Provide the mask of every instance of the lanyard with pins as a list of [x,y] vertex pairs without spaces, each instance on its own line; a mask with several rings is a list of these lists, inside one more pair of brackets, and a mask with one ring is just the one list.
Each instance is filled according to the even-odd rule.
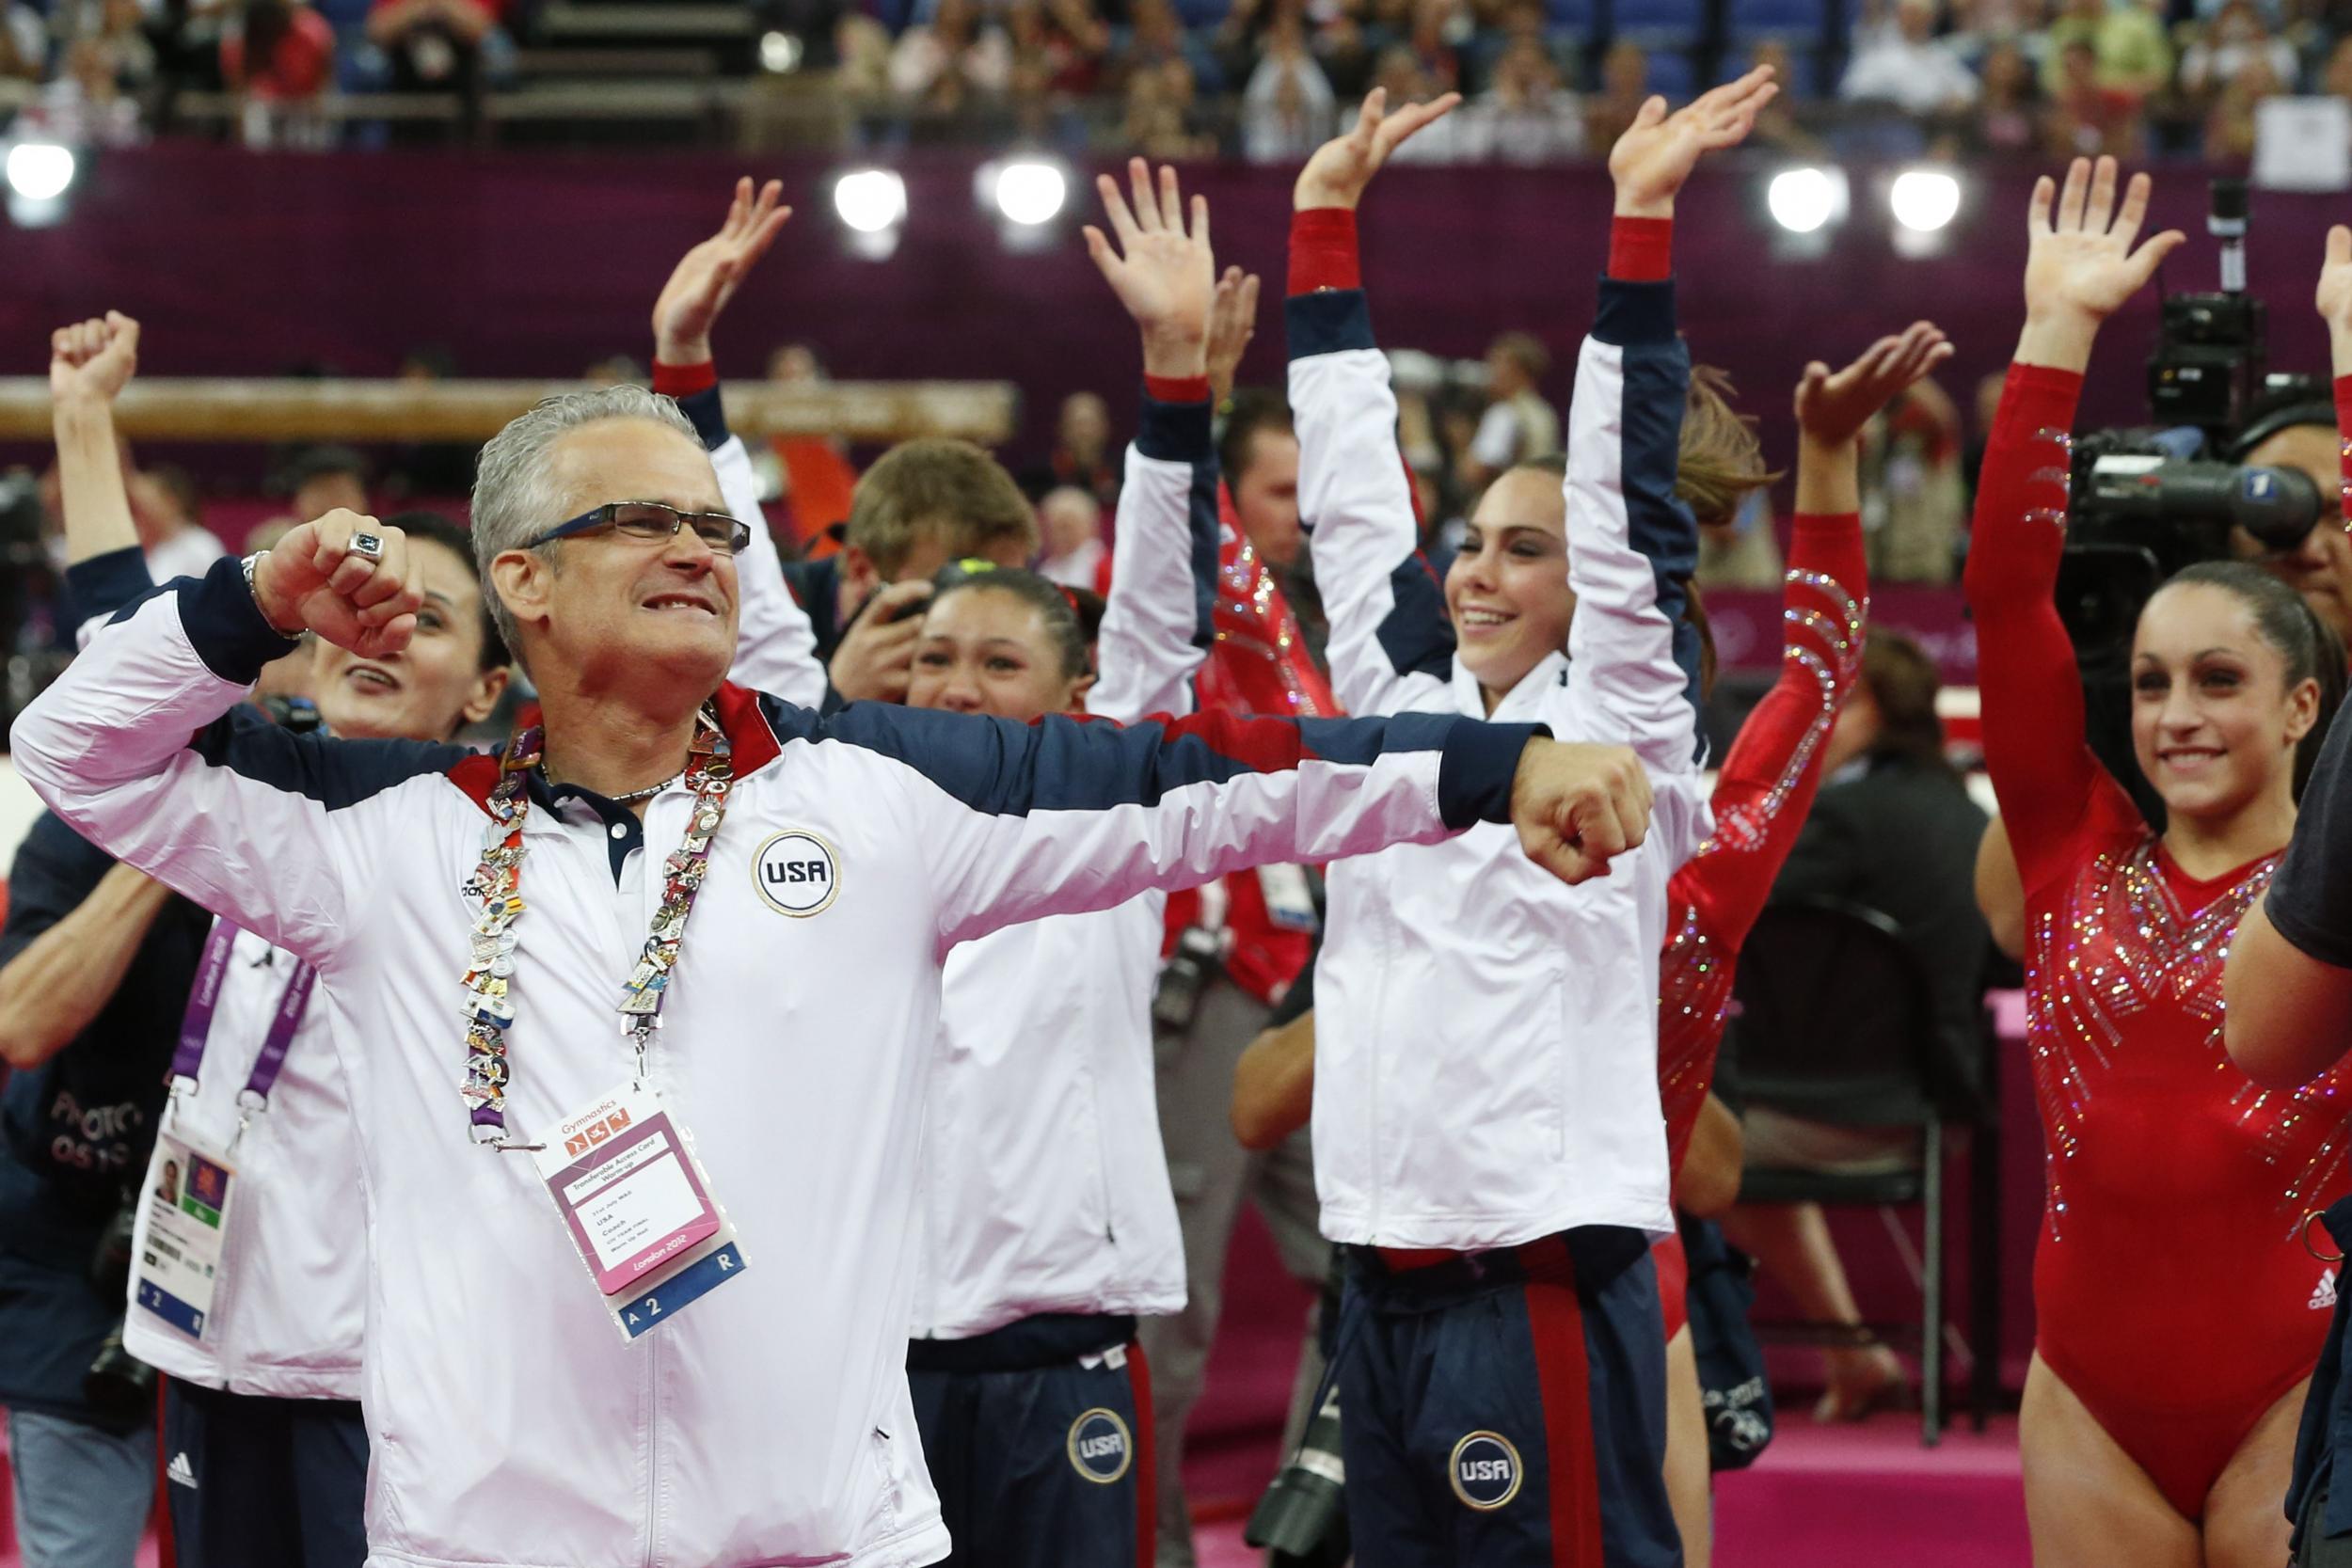
[[[516,921],[526,907],[519,891],[530,773],[542,762],[543,732],[535,726],[516,734],[501,758],[501,776],[488,800],[489,816],[482,862],[465,885],[466,895],[481,900],[481,913],[470,931],[470,963],[464,976],[467,1065],[462,1089],[474,1142],[505,1151],[535,1148],[506,1139],[505,1093],[512,1080],[505,1033],[516,1016],[510,992],[516,969]],[[730,745],[707,707],[699,716],[684,782],[695,797],[687,835],[664,863],[665,888],[636,965],[624,984],[618,1008],[634,1054],[637,1082],[643,1083],[652,1033],[661,1023],[660,1011],[696,893],[707,875],[709,846],[723,818],[732,774]]]

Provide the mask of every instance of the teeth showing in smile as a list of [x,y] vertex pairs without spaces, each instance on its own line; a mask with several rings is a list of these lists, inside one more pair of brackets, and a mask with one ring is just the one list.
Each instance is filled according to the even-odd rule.
[[702,601],[670,596],[662,596],[645,601],[645,608],[660,610],[689,610],[715,617],[715,610]]
[[1465,610],[1460,616],[1461,624],[1468,626],[1491,627],[1507,624],[1512,617],[1494,611],[1476,610]]
[[352,669],[348,677],[352,682],[383,690],[398,690],[398,683],[386,673],[371,667],[362,666]]

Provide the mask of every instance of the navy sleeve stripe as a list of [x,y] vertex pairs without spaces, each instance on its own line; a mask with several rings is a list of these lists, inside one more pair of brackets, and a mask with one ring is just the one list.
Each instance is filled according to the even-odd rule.
[[[1687,584],[1696,566],[1697,524],[1690,509],[1674,489],[1679,460],[1680,431],[1690,377],[1687,346],[1670,333],[1663,340],[1646,339],[1624,349],[1621,468],[1630,546],[1650,561],[1656,606],[1672,625],[1674,657],[1686,675],[1686,693],[1695,717],[1701,710],[1699,636],[1688,616]],[[1706,746],[1704,724],[1699,725],[1695,754],[1704,759]],[[1616,289],[1664,287],[1619,284],[1603,293],[1605,298]]]
[[1639,343],[1674,342],[1678,338],[1673,280],[1633,281],[1603,277],[1600,287],[1598,308],[1591,333],[1598,341],[1626,347]]
[[1519,758],[1531,740],[1549,736],[1549,726],[1462,721],[1446,733],[1438,792],[1441,816],[1448,826],[1462,829],[1479,821],[1506,823],[1512,820],[1511,803]]
[[1323,290],[1288,297],[1285,309],[1290,357],[1294,360],[1350,350],[1371,350],[1376,348],[1369,313],[1368,294],[1361,289],[1350,290]]
[[1031,724],[876,703],[851,704],[827,719],[763,698],[766,713],[781,738],[855,745],[903,763],[975,812],[1013,817],[1047,811],[1103,811],[1128,805],[1155,806],[1170,791],[1295,768],[1310,760],[1366,768],[1389,754],[1440,752],[1439,801],[1446,822],[1458,828],[1476,820],[1505,820],[1518,753],[1537,727],[1485,724],[1450,715],[1414,714],[1387,719],[1281,721],[1215,712],[1180,720],[1153,719],[1125,727],[1054,715]]
[[119,613],[143,602],[157,592],[142,550],[135,545],[106,552],[70,565],[66,572],[66,589],[72,620],[76,626],[93,617],[117,618]]
[[190,748],[206,763],[286,793],[301,795],[331,811],[353,806],[417,776],[443,773],[474,753],[453,744],[402,740],[342,740],[313,733],[298,735],[275,725],[258,707],[242,705],[195,736]]
[[1213,653],[1216,637],[1215,614],[1222,564],[1222,487],[1214,451],[1195,466],[1188,499],[1192,578],[1197,619],[1191,643],[1205,655]]
[[[267,623],[246,580],[241,560],[227,556],[215,562],[202,578],[176,578],[168,587],[179,595],[179,610],[191,643],[209,670],[219,678],[236,685],[253,685],[264,666],[294,650],[294,644]],[[136,609],[135,605],[114,618],[119,621]]]
[[725,444],[730,437],[718,386],[714,386],[675,400],[679,408],[694,426],[707,451],[715,451]]
[[1391,605],[1376,629],[1376,638],[1392,669],[1400,675],[1423,674],[1444,682],[1452,680],[1455,637],[1438,576],[1425,556],[1417,551],[1401,562],[1391,573]]
[[1212,405],[1207,402],[1178,404],[1162,402],[1146,393],[1142,402],[1136,444],[1138,451],[1148,459],[1196,464],[1213,459]]

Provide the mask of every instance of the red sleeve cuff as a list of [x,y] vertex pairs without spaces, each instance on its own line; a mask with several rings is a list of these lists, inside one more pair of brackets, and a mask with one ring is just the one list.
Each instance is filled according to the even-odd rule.
[[1326,289],[1353,290],[1361,288],[1356,213],[1349,209],[1312,209],[1295,213],[1291,230],[1288,292],[1295,296]]
[[2042,430],[2071,430],[2085,379],[2083,372],[2012,361],[2008,373],[1996,423],[2013,438],[2030,438]]
[[692,365],[669,365],[658,361],[653,365],[652,388],[655,392],[676,399],[706,391],[717,385],[716,361],[707,360]]
[[1145,389],[1148,396],[1157,402],[1168,404],[1197,404],[1208,402],[1211,396],[1211,383],[1206,375],[1187,377],[1163,377],[1147,374],[1145,378]]
[[1608,273],[1611,278],[1625,281],[1662,281],[1670,277],[1673,219],[1621,216],[1613,218]]

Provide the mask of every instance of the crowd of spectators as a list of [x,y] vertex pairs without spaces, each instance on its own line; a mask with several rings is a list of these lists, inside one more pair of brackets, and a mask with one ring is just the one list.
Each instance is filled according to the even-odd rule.
[[[2352,0],[741,0],[745,33],[790,42],[725,55],[747,71],[769,66],[816,78],[832,109],[818,133],[869,145],[1023,139],[1073,151],[1295,162],[1332,132],[1337,111],[1376,84],[1404,99],[1459,89],[1467,106],[1404,150],[1418,161],[1557,162],[1609,144],[1649,91],[1679,96],[1761,61],[1778,63],[1788,88],[1756,138],[1788,150],[2048,158],[2084,151],[2242,159],[2251,154],[2257,104],[2279,94],[2352,95]],[[452,94],[472,125],[488,88],[510,78],[539,21],[533,0],[0,0],[0,80],[40,85],[22,113],[52,136],[111,146],[182,128],[172,107],[180,88],[235,96],[240,132],[254,144],[316,146],[354,134],[310,111],[328,90]]]
[[[0,87],[20,87],[15,130],[85,147],[119,148],[189,127],[180,112],[185,94],[227,95],[237,110],[226,123],[249,145],[320,148],[337,144],[342,133],[320,109],[328,92],[444,92],[451,98],[460,128],[474,121],[490,83],[511,73],[514,47],[509,28],[522,21],[523,0],[0,0]],[[13,100],[0,96],[0,118]]]

